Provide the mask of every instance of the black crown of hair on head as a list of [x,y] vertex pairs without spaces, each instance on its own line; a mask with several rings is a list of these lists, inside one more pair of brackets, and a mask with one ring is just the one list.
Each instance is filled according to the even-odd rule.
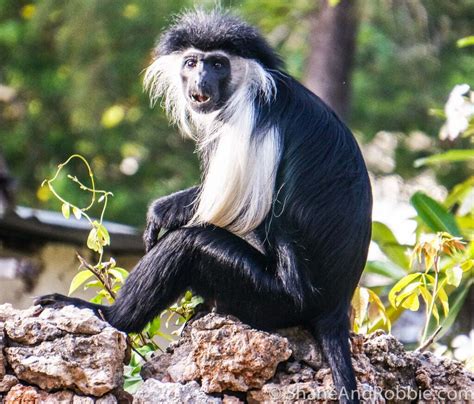
[[265,67],[271,69],[279,69],[282,65],[282,60],[270,46],[257,29],[248,24],[232,14],[215,10],[210,12],[199,10],[180,14],[172,26],[165,31],[159,40],[156,49],[157,56],[165,55],[192,47],[203,51],[220,50],[249,59],[255,59]]

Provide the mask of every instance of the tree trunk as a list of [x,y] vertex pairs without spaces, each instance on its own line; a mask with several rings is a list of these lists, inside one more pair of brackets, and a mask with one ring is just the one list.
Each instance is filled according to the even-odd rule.
[[13,192],[13,180],[9,173],[5,159],[4,159],[0,150],[0,217],[4,214],[6,210],[12,206],[14,197]]
[[318,95],[337,112],[340,117],[347,118],[350,110],[350,78],[354,60],[356,35],[358,23],[356,0],[342,0],[337,6],[333,7],[328,4],[328,0],[323,0],[321,7],[317,8],[311,17],[310,54],[307,63],[305,78],[305,83],[307,87]]

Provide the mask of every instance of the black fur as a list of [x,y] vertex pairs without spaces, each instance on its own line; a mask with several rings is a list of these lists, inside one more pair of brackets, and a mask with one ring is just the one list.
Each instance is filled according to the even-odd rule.
[[156,48],[156,57],[184,50],[191,47],[204,51],[209,51],[219,49],[238,56],[256,60],[267,68],[276,69],[282,66],[282,60],[271,48],[256,28],[249,25],[231,14],[214,11],[210,13],[197,12],[183,14],[177,20],[161,37]]
[[[232,314],[255,327],[273,329],[301,324],[307,326],[321,345],[331,366],[337,391],[356,392],[356,383],[350,358],[348,313],[352,295],[364,267],[370,240],[372,199],[368,174],[358,146],[351,132],[319,98],[282,71],[273,70],[276,61],[264,63],[264,59],[274,60],[265,41],[252,28],[230,16],[212,14],[206,26],[194,27],[188,15],[166,33],[160,43],[160,50],[169,52],[191,44],[202,49],[223,46],[225,50],[233,50],[228,44],[243,43],[236,50],[260,61],[271,70],[277,89],[275,99],[269,103],[257,98],[254,105],[257,115],[256,137],[270,126],[277,126],[283,150],[275,187],[273,208],[252,235],[261,245],[263,252],[227,230],[211,226],[183,227],[192,216],[198,188],[192,188],[155,201],[150,209],[145,237],[148,252],[131,274],[114,304],[110,307],[82,304],[100,311],[112,325],[125,331],[139,331],[189,287],[209,301],[216,301],[218,311]],[[44,298],[46,302],[67,299],[56,295]],[[171,229],[157,242],[159,228]],[[358,402],[358,398],[348,399],[341,397],[341,402]]]

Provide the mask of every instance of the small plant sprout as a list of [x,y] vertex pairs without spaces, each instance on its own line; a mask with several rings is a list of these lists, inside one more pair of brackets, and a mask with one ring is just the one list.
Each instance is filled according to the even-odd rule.
[[[104,299],[113,303],[117,291],[124,282],[129,273],[125,269],[117,267],[113,257],[108,261],[103,261],[104,247],[110,245],[110,238],[109,233],[103,223],[103,219],[107,206],[109,197],[114,195],[109,191],[96,189],[94,175],[88,161],[82,156],[78,154],[73,154],[63,163],[59,164],[55,175],[50,179],[43,181],[42,186],[47,186],[53,195],[62,203],[61,210],[64,217],[69,220],[71,213],[78,220],[85,218],[90,224],[91,228],[87,240],[87,247],[98,254],[97,263],[91,264],[83,257],[77,254],[80,264],[79,271],[72,280],[69,291],[69,295],[85,284],[85,289],[96,288],[98,293],[91,301],[95,303],[101,303]],[[73,160],[79,160],[84,166],[90,181],[90,186],[86,185],[75,176],[68,174],[67,178],[77,185],[83,191],[89,193],[91,197],[88,206],[80,207],[59,194],[54,185],[60,174]],[[98,204],[101,204],[100,216],[98,220],[91,218],[88,211]],[[95,275],[95,279],[91,280]]]
[[[53,195],[62,203],[61,210],[64,217],[69,220],[72,214],[78,220],[84,218],[89,222],[91,229],[87,238],[87,247],[98,255],[96,264],[90,263],[81,255],[76,254],[80,263],[78,272],[71,281],[69,292],[69,296],[80,288],[96,290],[96,295],[89,301],[100,304],[106,302],[113,303],[118,292],[129,275],[128,271],[117,266],[114,257],[104,262],[104,248],[110,245],[110,237],[103,221],[109,197],[114,195],[108,191],[96,189],[93,172],[87,160],[79,154],[73,154],[63,163],[58,165],[58,169],[52,178],[44,180],[41,186],[47,186]],[[180,301],[169,308],[147,325],[141,333],[129,335],[133,351],[130,363],[126,368],[124,385],[126,390],[133,393],[143,381],[140,375],[141,368],[147,357],[160,348],[154,340],[155,337],[162,337],[172,342],[173,336],[168,333],[161,331],[161,317],[167,316],[166,327],[171,320],[181,329],[194,313],[195,307],[203,301],[200,297],[194,296],[188,291]],[[90,194],[91,198],[87,206],[81,207],[69,201],[58,192],[54,185],[60,174],[73,160],[78,160],[85,166],[90,182],[88,187],[76,177],[68,174],[67,177],[83,191]],[[101,204],[99,219],[93,219],[88,212],[95,206]]]
[[[420,343],[419,350],[423,350],[430,345],[441,330],[438,305],[441,306],[444,317],[448,315],[450,309],[448,295],[445,288],[448,284],[454,287],[459,286],[464,272],[468,270],[468,266],[444,264],[442,262],[443,257],[452,257],[465,248],[465,244],[460,237],[455,237],[446,232],[438,232],[437,234],[423,235],[419,242],[414,247],[411,258],[411,267],[417,265],[421,266],[422,271],[409,274],[395,284],[389,294],[389,301],[393,307],[402,307],[416,312],[420,306],[420,297],[424,301],[426,309],[426,318]],[[433,316],[438,328],[429,336],[430,322]]]

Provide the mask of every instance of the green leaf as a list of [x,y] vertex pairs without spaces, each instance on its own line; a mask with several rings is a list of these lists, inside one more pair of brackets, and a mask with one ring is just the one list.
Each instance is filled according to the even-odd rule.
[[102,288],[105,286],[98,280],[95,280],[88,282],[84,285],[84,289],[95,288]]
[[91,303],[100,304],[104,303],[103,302],[104,296],[101,294],[97,294],[96,296],[91,299],[90,300]]
[[453,206],[458,203],[462,203],[463,200],[469,195],[472,190],[474,186],[474,175],[465,181],[453,187],[452,191],[449,193],[444,202],[444,206],[447,208],[451,208]]
[[66,203],[63,203],[61,208],[63,216],[67,219],[69,219],[70,215],[70,205]]
[[123,284],[125,282],[125,278],[123,276],[122,272],[118,271],[116,268],[112,268],[107,271],[114,276],[116,280]]
[[81,209],[77,208],[78,207],[73,207],[73,213],[76,219],[79,220],[81,218],[82,214],[82,213]]
[[406,254],[407,246],[401,245],[398,241],[389,227],[384,224],[380,222],[374,221],[372,224],[372,240],[377,243],[380,248],[385,255],[392,261],[397,265],[402,268],[409,268],[409,259]]
[[463,271],[461,267],[457,265],[450,267],[445,270],[445,273],[447,277],[447,283],[456,287],[458,287],[461,282],[463,274]]
[[110,245],[110,236],[107,230],[104,225],[100,224],[99,224],[97,228],[97,234],[102,246]]
[[402,303],[402,307],[406,308],[412,311],[417,311],[419,308],[420,303],[419,305],[418,293],[417,295],[416,293],[411,295]]
[[375,260],[373,261],[367,261],[364,271],[375,274],[381,275],[388,278],[392,280],[398,280],[407,274],[402,268],[401,268],[390,262],[387,262]]
[[118,267],[116,267],[109,269],[110,270],[108,271],[114,275],[116,279],[119,279],[121,283],[124,283],[126,279],[129,275],[129,272],[126,270],[122,268]]
[[443,231],[447,232],[454,236],[461,236],[460,232],[453,215],[448,212],[445,208],[432,198],[421,192],[416,192],[411,198],[411,203],[417,212],[421,220],[434,232]]
[[390,291],[388,296],[390,303],[393,307],[397,307],[396,301],[396,297],[398,293],[402,291],[405,287],[411,283],[416,279],[422,275],[421,273],[413,273],[406,276],[399,281],[394,285]]
[[467,272],[468,271],[472,268],[474,267],[474,259],[467,259],[466,261],[462,262],[460,266],[463,272]]
[[408,284],[401,293],[397,295],[396,300],[396,305],[399,306],[402,301],[406,298],[407,298],[413,294],[418,294],[421,283],[420,281],[419,281]]
[[[442,320],[440,325],[442,328],[441,332],[438,335],[438,339],[442,338],[452,327],[460,311],[464,304],[469,292],[470,288],[474,282],[474,278],[472,278],[467,281],[462,283],[459,287],[452,292],[449,297],[449,306],[450,308],[448,316]],[[434,322],[430,322],[429,329],[429,336],[433,333],[437,326]]]
[[70,295],[76,291],[79,287],[89,279],[95,275],[90,271],[88,270],[84,270],[79,272],[78,272],[74,277],[71,282],[69,290],[68,295]]
[[364,321],[366,317],[369,304],[369,300],[370,296],[368,290],[362,287],[357,287],[353,296],[352,301],[352,307],[354,311],[354,331],[358,332],[362,326]]
[[124,377],[124,384],[123,386],[124,390],[130,394],[135,394],[140,386],[143,384],[143,380],[139,375],[137,376]]
[[414,165],[416,167],[420,167],[424,165],[432,165],[442,163],[450,163],[468,161],[474,159],[474,150],[467,150],[461,149],[459,150],[450,150],[446,152],[434,155],[428,157],[415,160]]
[[158,316],[151,322],[149,324],[148,330],[147,330],[151,337],[155,336],[160,329],[161,327],[161,318]]
[[462,38],[457,41],[456,45],[460,48],[474,45],[474,36],[468,36],[463,38]]
[[449,313],[449,302],[448,297],[444,288],[442,287],[440,287],[438,291],[437,296],[442,305],[445,318]]
[[419,290],[421,295],[423,298],[427,307],[429,307],[431,304],[432,300],[432,296],[428,289],[424,286],[420,286]]
[[87,240],[87,247],[92,250],[98,252],[100,252],[102,248],[99,242],[98,243],[97,231],[96,227],[93,227],[89,233]]
[[387,313],[384,305],[378,295],[373,291],[369,289],[368,288],[369,296],[369,300],[371,304],[371,306],[375,306],[377,310],[370,310],[369,308],[369,319],[374,322],[374,319],[372,315],[371,315],[374,311],[378,313],[378,315],[382,320],[383,322],[387,327],[390,332],[391,327],[391,323],[387,315]]

